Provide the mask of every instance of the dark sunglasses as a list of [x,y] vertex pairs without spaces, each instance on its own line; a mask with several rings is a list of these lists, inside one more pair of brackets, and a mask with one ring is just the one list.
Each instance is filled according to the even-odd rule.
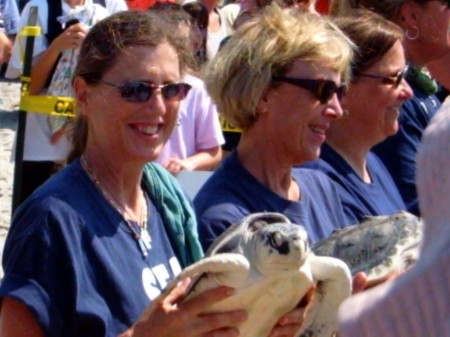
[[96,81],[119,89],[122,98],[129,102],[145,102],[149,100],[158,89],[160,90],[162,95],[165,100],[173,101],[177,100],[181,100],[185,98],[191,88],[190,84],[182,83],[171,83],[163,85],[157,85],[145,82],[137,81],[130,81],[123,84],[119,85],[102,80],[98,80]]
[[371,74],[356,72],[355,74],[356,76],[372,78],[377,78],[382,79],[386,81],[386,83],[392,84],[396,87],[398,87],[404,78],[405,78],[408,71],[408,66],[406,66],[403,70],[399,71],[396,75],[391,76],[387,76]]
[[336,92],[339,101],[345,96],[347,89],[346,85],[342,84],[338,86],[335,82],[329,80],[321,79],[305,79],[282,77],[275,76],[271,79],[275,81],[285,82],[308,90],[315,94],[315,97],[323,104],[327,103],[331,99]]

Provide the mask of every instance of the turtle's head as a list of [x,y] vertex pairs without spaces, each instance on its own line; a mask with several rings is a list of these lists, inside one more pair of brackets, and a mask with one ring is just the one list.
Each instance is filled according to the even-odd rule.
[[251,256],[256,269],[264,275],[269,275],[275,273],[297,271],[303,264],[309,251],[308,241],[306,232],[302,226],[289,223],[274,223],[266,226],[263,226],[254,232],[246,248],[249,250],[243,254],[247,256]]

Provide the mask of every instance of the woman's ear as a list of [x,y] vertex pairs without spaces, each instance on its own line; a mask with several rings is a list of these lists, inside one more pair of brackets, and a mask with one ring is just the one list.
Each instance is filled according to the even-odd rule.
[[269,89],[265,88],[256,106],[256,110],[258,114],[266,114],[268,110],[268,99]]
[[72,85],[74,94],[77,104],[79,113],[86,116],[86,112],[88,107],[88,98],[87,100],[88,93],[88,89],[87,84],[84,78],[77,76],[73,81]]

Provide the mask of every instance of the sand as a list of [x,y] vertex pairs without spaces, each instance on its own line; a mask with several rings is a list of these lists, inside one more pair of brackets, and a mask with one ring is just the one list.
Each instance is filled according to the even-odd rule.
[[[16,82],[9,82],[4,80],[0,80],[0,258],[2,255],[4,242],[10,225],[11,219],[12,191],[13,187],[14,165],[11,160],[11,156],[17,124],[19,103],[20,83]],[[3,276],[3,269],[0,268],[0,277]]]

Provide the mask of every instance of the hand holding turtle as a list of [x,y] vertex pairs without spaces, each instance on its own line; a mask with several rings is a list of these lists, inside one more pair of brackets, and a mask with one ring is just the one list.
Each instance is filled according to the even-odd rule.
[[304,296],[296,308],[280,318],[276,326],[274,327],[268,337],[289,336],[296,336],[298,332],[301,328],[304,322],[305,318],[306,312],[311,302],[315,292],[316,287],[313,285]]
[[203,312],[216,303],[234,294],[234,289],[227,287],[219,287],[206,291],[200,295],[183,303],[178,303],[184,298],[191,283],[189,279],[184,279],[166,296],[154,301],[141,316],[137,323],[131,328],[118,337],[164,337],[169,336],[210,337],[234,337],[240,335],[236,325],[246,320],[247,316],[245,311],[242,310],[223,313],[207,314]]

